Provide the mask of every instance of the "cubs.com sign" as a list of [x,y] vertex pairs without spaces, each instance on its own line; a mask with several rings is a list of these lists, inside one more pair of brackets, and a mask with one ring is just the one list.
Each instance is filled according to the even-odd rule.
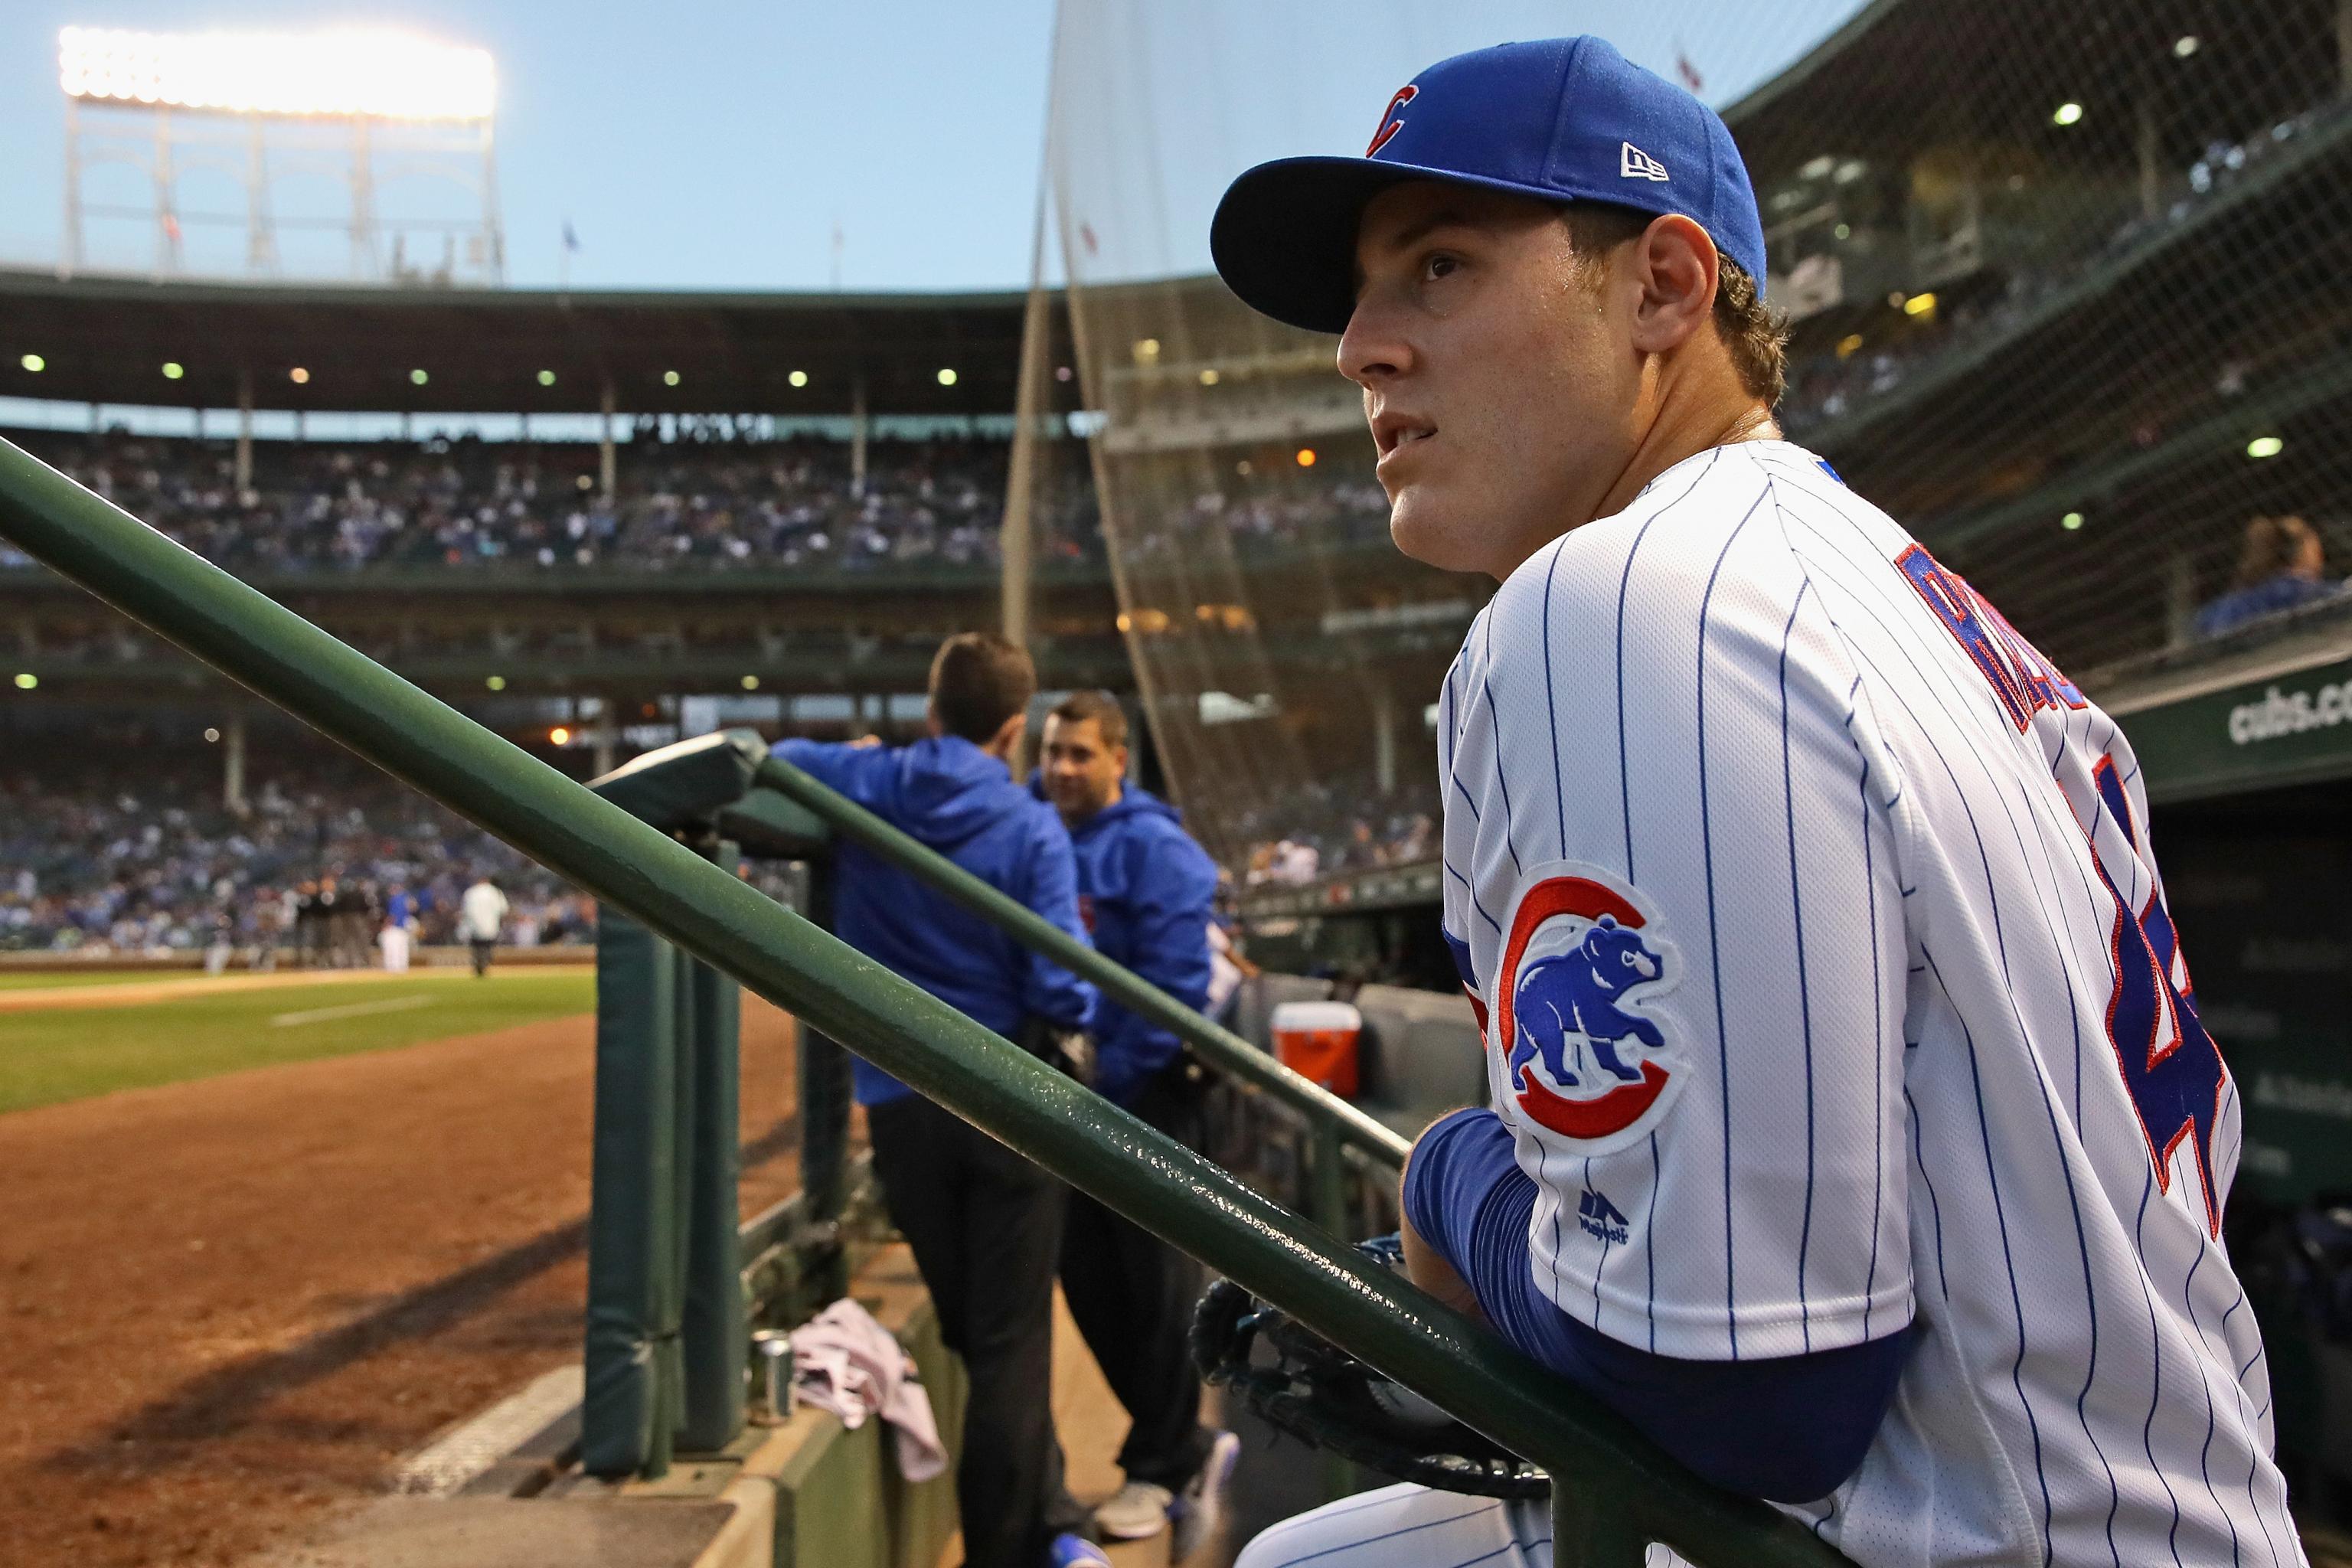
[[1518,1110],[1517,1121],[1545,1141],[1582,1154],[1601,1154],[1644,1138],[1663,1118],[1690,1071],[1671,1022],[1650,1007],[1680,979],[1680,954],[1637,891],[1599,867],[1561,860],[1533,868],[1513,907],[1497,977],[1491,1048],[1501,1057],[1497,1095]]

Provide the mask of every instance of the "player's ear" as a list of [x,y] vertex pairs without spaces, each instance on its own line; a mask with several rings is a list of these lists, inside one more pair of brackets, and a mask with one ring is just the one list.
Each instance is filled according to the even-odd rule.
[[1647,354],[1670,353],[1710,322],[1719,268],[1718,256],[1713,241],[1696,223],[1680,215],[1665,215],[1654,220],[1627,250],[1627,261],[1641,289],[1633,324],[1633,347]]

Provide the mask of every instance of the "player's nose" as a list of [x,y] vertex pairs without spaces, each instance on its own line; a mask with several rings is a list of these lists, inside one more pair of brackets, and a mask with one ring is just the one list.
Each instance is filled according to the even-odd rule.
[[1368,289],[1360,299],[1341,336],[1336,355],[1339,374],[1369,391],[1407,371],[1412,362],[1412,351],[1395,312],[1385,308],[1376,292]]

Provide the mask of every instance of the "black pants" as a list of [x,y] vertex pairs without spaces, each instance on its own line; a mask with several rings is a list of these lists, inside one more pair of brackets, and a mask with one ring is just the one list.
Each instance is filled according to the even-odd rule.
[[[1194,1261],[1087,1195],[1073,1192],[1064,1233],[1060,1268],[1065,1295],[1080,1331],[1132,1423],[1118,1461],[1130,1481],[1148,1481],[1178,1492],[1202,1468],[1214,1436],[1198,1421],[1202,1390],[1187,1348],[1190,1322],[1204,1281]],[[1192,1148],[1202,1142],[1203,1112],[1199,1089],[1171,1073],[1147,1089],[1133,1110],[1139,1118]]]
[[867,1110],[873,1157],[891,1218],[908,1241],[940,1318],[943,1340],[964,1362],[970,1386],[956,1480],[967,1568],[1039,1568],[1054,1532],[1073,1526],[1051,1406],[1052,1294],[1067,1190],[1031,1163],[927,1100],[909,1095]]
[[474,938],[469,942],[473,973],[478,977],[486,975],[489,968],[496,945],[495,941]]

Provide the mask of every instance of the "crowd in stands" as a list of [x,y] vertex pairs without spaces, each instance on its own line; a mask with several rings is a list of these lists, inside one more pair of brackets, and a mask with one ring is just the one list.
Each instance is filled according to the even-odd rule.
[[1429,768],[1416,767],[1393,788],[1382,791],[1370,771],[1336,773],[1305,783],[1282,796],[1244,807],[1236,820],[1237,836],[1245,846],[1243,882],[1249,887],[1307,885],[1326,877],[1432,861],[1440,854],[1440,810]]
[[2326,575],[2326,547],[2321,533],[2300,515],[2258,515],[2248,521],[2228,591],[2199,608],[2194,624],[2199,637],[2219,637],[2263,619],[2344,595],[2346,583]]
[[[1003,441],[957,437],[872,441],[864,481],[856,479],[848,443],[807,437],[761,443],[639,443],[623,449],[613,498],[600,491],[593,447],[501,446],[469,438],[379,444],[257,443],[251,485],[238,489],[229,445],[111,432],[91,437],[25,436],[24,444],[81,482],[198,553],[241,574],[403,566],[717,568],[738,564],[849,572],[932,563],[974,567],[996,562],[1009,448]],[[1048,554],[1080,556],[1098,548],[1088,484],[1046,485],[1048,513],[1037,524]],[[2,546],[0,565],[23,563]]]
[[52,761],[0,771],[0,950],[133,953],[203,950],[222,942],[257,956],[289,948],[289,960],[332,964],[372,962],[375,922],[344,916],[296,925],[297,907],[331,892],[330,908],[380,910],[396,889],[413,901],[421,942],[450,942],[461,891],[479,875],[494,877],[511,900],[505,940],[518,945],[578,942],[593,937],[593,904],[488,835],[359,763],[323,758],[260,771],[241,816],[224,805],[216,753],[68,766]]
[[2215,139],[2178,179],[2169,197],[2153,213],[2136,211],[2100,240],[2061,251],[2067,258],[2013,267],[2000,289],[1938,311],[1935,322],[1914,325],[1895,342],[1871,344],[1842,353],[1829,349],[1790,364],[1789,386],[1777,416],[1792,438],[1801,440],[1903,385],[1945,358],[2001,337],[2082,277],[2136,249],[2158,241],[2261,169],[2352,111],[2352,102],[2339,100],[2277,121],[2239,141]]
[[1332,480],[1229,495],[1214,489],[1199,494],[1176,529],[1154,532],[1139,542],[1140,552],[1179,552],[1192,546],[1205,529],[1222,524],[1240,552],[1266,547],[1381,543],[1389,539],[1390,508],[1384,489],[1368,476],[1354,482],[1334,476]]

